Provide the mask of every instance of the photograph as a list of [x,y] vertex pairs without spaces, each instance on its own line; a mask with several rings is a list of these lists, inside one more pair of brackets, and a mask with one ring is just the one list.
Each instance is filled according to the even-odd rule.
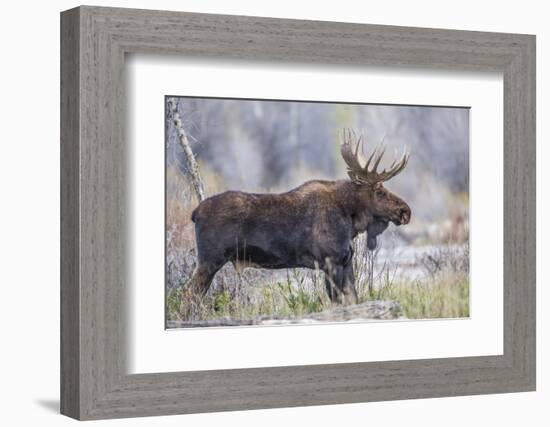
[[165,328],[180,328],[260,325],[298,325],[349,322],[466,318],[470,316],[469,239],[469,108],[464,106],[429,106],[281,100],[208,98],[170,95],[165,97],[165,312]]

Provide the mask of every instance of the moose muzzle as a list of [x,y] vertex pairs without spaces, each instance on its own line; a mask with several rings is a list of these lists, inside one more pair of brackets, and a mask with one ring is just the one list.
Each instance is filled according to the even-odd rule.
[[400,209],[400,215],[399,219],[400,221],[400,225],[408,224],[410,220],[411,216],[411,211],[409,207],[408,206],[404,206],[404,207]]

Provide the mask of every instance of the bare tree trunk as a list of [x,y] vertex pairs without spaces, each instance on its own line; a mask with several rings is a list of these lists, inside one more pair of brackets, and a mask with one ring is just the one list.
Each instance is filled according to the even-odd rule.
[[192,151],[181,120],[178,110],[178,101],[174,98],[169,98],[167,101],[171,120],[174,125],[181,145],[185,154],[189,168],[192,183],[200,203],[202,201],[206,198],[203,184],[195,157]]
[[290,102],[289,121],[289,151],[291,152],[298,153],[293,157],[294,165],[293,165],[298,171],[300,166],[300,157],[298,149],[298,143],[299,145],[298,136],[299,127],[298,114],[298,102]]

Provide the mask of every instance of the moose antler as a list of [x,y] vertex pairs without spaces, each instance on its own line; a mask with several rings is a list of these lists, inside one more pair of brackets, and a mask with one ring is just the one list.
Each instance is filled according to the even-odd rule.
[[[377,172],[377,168],[385,152],[385,147],[379,146],[371,153],[366,162],[365,166],[361,166],[359,159],[359,150],[362,146],[363,135],[357,138],[355,132],[345,128],[342,133],[341,142],[341,154],[347,166],[349,176],[355,183],[372,185],[377,183],[386,181],[400,173],[405,167],[409,158],[409,154],[405,152],[399,161],[394,159],[388,170],[385,169],[381,172]],[[372,161],[373,165],[371,170],[368,169]],[[354,148],[351,146],[355,144]]]

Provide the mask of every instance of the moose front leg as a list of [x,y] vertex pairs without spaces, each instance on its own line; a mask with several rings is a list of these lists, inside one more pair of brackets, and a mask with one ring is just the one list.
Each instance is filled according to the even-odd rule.
[[357,304],[358,300],[354,282],[353,261],[353,250],[350,246],[341,264],[334,265],[328,261],[325,270],[325,283],[328,295],[332,302],[346,305]]
[[353,268],[353,263],[350,259],[350,262],[344,267],[343,272],[342,297],[344,305],[352,305],[358,303],[358,298],[355,286],[355,280]]
[[342,302],[342,294],[343,272],[343,266],[338,266],[331,265],[324,268],[325,276],[325,286],[331,302],[341,304]]

